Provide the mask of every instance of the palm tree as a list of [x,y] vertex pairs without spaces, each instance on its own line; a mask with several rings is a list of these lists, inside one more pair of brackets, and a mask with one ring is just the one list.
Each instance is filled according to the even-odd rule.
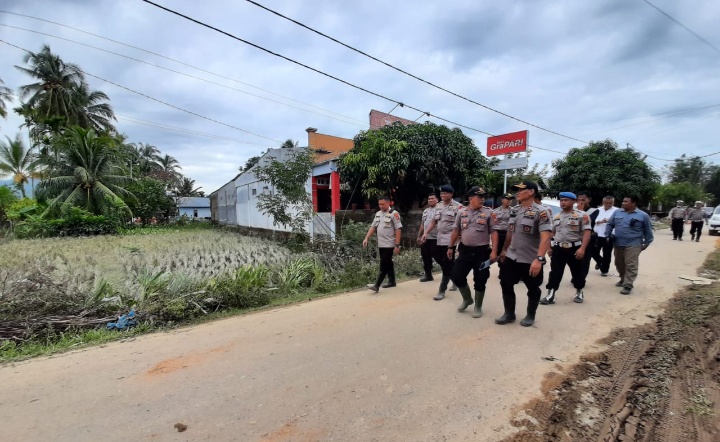
[[284,148],[293,148],[298,147],[299,142],[297,141],[293,141],[292,139],[288,139],[279,147]]
[[163,172],[167,174],[178,175],[179,173],[179,168],[181,171],[182,168],[177,160],[173,157],[166,154],[165,153],[164,157],[160,158],[159,164],[161,167]]
[[135,146],[138,153],[139,161],[138,173],[142,175],[146,175],[161,168],[159,164],[161,160],[160,151],[157,147],[150,144],[139,143]]
[[124,188],[134,181],[125,175],[115,175],[117,158],[114,138],[104,135],[98,135],[95,131],[74,126],[68,129],[63,136],[55,139],[54,143],[62,158],[61,167],[53,172],[52,176],[40,182],[38,189],[52,199],[46,212],[64,212],[72,206],[79,206],[92,213],[101,214],[109,214],[115,207],[130,213],[130,209],[122,198],[134,198],[133,194]]
[[33,176],[36,165],[36,159],[29,149],[26,149],[19,133],[13,141],[7,136],[8,144],[0,143],[0,177],[12,176],[14,185],[20,190],[23,198],[26,198],[25,186]]
[[75,112],[74,116],[70,119],[70,123],[75,124],[81,127],[92,129],[97,132],[101,132],[114,133],[116,130],[110,120],[116,120],[113,110],[108,102],[109,98],[103,91],[91,91],[87,82],[83,81],[81,83],[74,86],[72,99]]
[[186,177],[182,177],[182,178],[178,184],[176,191],[176,197],[191,197],[204,196],[204,192],[200,191],[201,187],[195,188],[195,180]]
[[7,108],[6,102],[12,101],[13,93],[11,89],[3,85],[4,83],[2,79],[0,79],[0,117],[5,118],[7,117]]
[[36,116],[42,119],[54,116],[61,116],[69,119],[75,112],[75,104],[73,97],[75,90],[84,80],[84,76],[77,65],[65,62],[57,55],[52,53],[48,45],[44,45],[39,53],[28,52],[22,60],[30,67],[15,67],[38,81],[19,87],[20,97],[29,107],[37,111]]

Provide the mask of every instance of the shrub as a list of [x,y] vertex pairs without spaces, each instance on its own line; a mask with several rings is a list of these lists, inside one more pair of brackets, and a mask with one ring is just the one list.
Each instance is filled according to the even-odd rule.
[[221,304],[231,307],[240,308],[247,308],[258,307],[269,304],[270,300],[267,289],[269,270],[266,266],[258,266],[244,265],[231,275],[219,277],[211,281],[208,288],[208,294]]

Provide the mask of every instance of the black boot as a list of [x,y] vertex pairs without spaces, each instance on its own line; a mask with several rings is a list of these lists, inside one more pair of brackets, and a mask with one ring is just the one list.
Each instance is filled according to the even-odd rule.
[[438,293],[432,298],[435,300],[440,300],[444,299],[448,284],[450,279],[447,275],[443,274],[441,280],[440,287],[439,285]]
[[505,311],[503,315],[499,318],[495,318],[495,323],[502,325],[516,321],[515,308],[516,301],[514,292],[510,294],[503,293],[503,302]]
[[475,297],[474,312],[472,313],[472,317],[475,318],[480,318],[482,315],[482,306],[485,294],[485,290],[481,291],[475,290]]
[[535,320],[535,317],[539,302],[539,299],[533,299],[529,298],[528,301],[527,314],[525,318],[520,323],[522,326],[529,327],[533,325]]
[[544,297],[540,300],[540,304],[546,305],[555,303],[555,290],[553,289],[548,289],[548,293],[546,297]]
[[419,282],[424,282],[433,281],[434,277],[433,279],[432,272],[430,271],[425,271],[425,274],[419,280]]
[[396,285],[396,281],[394,269],[392,271],[388,272],[388,282],[384,284],[382,284],[381,288],[388,288],[395,287]]
[[473,304],[473,301],[469,285],[467,285],[461,288],[458,288],[462,296],[463,300],[462,304],[456,309],[460,312],[465,311],[469,306]]

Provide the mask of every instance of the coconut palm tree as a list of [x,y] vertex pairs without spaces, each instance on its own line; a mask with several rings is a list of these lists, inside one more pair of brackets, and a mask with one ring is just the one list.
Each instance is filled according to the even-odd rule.
[[139,162],[138,173],[141,175],[147,175],[160,169],[160,160],[161,162],[160,151],[157,147],[147,143],[137,143],[136,148],[139,158]]
[[92,91],[86,82],[83,81],[79,84],[74,86],[73,94],[72,96],[75,113],[70,120],[70,124],[75,124],[81,127],[92,129],[97,132],[102,132],[113,133],[116,131],[111,121],[116,120],[112,108],[108,102],[109,98],[103,91]]
[[33,176],[36,165],[36,159],[29,149],[26,149],[19,133],[14,140],[7,137],[7,144],[0,142],[0,177],[6,177],[11,176],[14,184],[21,193],[23,198],[26,198],[25,186]]
[[115,207],[131,213],[123,198],[135,198],[125,187],[134,181],[128,176],[116,174],[117,166],[117,152],[114,138],[104,135],[98,135],[95,131],[74,126],[67,129],[64,135],[53,141],[62,158],[62,166],[53,172],[52,176],[41,181],[37,189],[51,199],[47,212],[64,212],[72,206],[82,207],[89,212],[99,214],[109,214]]
[[6,102],[12,101],[13,93],[11,89],[5,86],[3,81],[4,80],[0,79],[0,117],[5,118],[7,117],[7,107]]
[[200,191],[201,187],[195,187],[195,180],[186,177],[182,177],[178,184],[176,191],[176,196],[181,197],[193,197],[204,196],[204,192]]

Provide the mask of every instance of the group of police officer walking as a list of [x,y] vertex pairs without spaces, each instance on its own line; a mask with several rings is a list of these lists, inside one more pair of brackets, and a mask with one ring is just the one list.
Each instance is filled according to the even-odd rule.
[[[484,205],[487,194],[483,188],[475,186],[466,193],[468,205],[464,206],[454,200],[454,189],[449,185],[440,187],[440,202],[434,193],[428,194],[428,207],[424,210],[417,237],[423,258],[424,274],[420,282],[432,281],[432,261],[437,262],[443,273],[435,300],[443,300],[450,281],[454,283],[462,296],[462,302],[458,308],[461,312],[473,305],[473,318],[481,318],[490,265],[497,261],[504,308],[504,315],[494,320],[498,325],[516,321],[516,295],[514,286],[521,282],[526,286],[528,301],[526,313],[520,324],[527,327],[533,325],[539,304],[554,304],[565,267],[569,267],[575,291],[574,303],[584,303],[584,289],[591,255],[595,255],[602,276],[607,276],[608,258],[591,248],[592,229],[600,212],[593,214],[593,218],[585,211],[573,207],[579,197],[569,191],[559,193],[561,212],[553,216],[552,211],[540,203],[538,185],[531,181],[524,181],[511,188],[517,193],[503,195],[500,207],[493,210]],[[399,253],[401,221],[398,213],[389,206],[389,199],[383,196],[379,201],[380,207],[363,242],[365,246],[373,233],[377,232],[380,252],[380,272],[375,284],[368,284],[368,288],[377,293],[382,288],[395,286],[395,275],[392,260],[393,253]],[[600,221],[608,238],[617,225],[608,207],[605,207],[604,217]],[[543,270],[547,255],[551,257],[550,274],[546,285],[547,295],[542,297]],[[467,276],[473,271],[473,292],[469,286]],[[612,198],[607,196],[603,203],[612,207]],[[629,290],[622,280],[623,293],[630,294]],[[618,268],[622,279],[626,270]],[[514,196],[518,204],[510,207]],[[390,280],[383,284],[386,275]],[[620,230],[627,230],[623,223]]]
[[684,208],[684,200],[678,200],[675,207],[671,209],[668,215],[671,220],[671,227],[673,234],[673,240],[683,241],[682,237],[684,232],[684,223],[691,223],[690,233],[692,240],[699,242],[706,215],[704,211],[702,201],[696,201],[694,208]]

